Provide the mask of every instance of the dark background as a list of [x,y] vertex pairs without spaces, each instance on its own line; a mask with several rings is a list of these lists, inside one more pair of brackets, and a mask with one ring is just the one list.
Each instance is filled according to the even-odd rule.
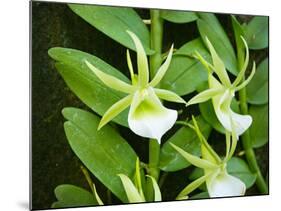
[[[70,10],[66,4],[60,3],[55,3],[31,2],[32,18],[32,45],[31,49],[32,57],[32,209],[48,209],[55,200],[54,191],[55,187],[61,184],[72,184],[89,189],[86,181],[80,169],[81,163],[71,150],[65,136],[63,126],[64,120],[61,114],[62,109],[69,106],[83,108],[89,110],[68,88],[54,67],[54,62],[48,55],[48,49],[57,46],[78,49],[95,55],[123,72],[128,74],[125,58],[126,49],[91,26]],[[163,49],[167,51],[172,42],[175,44],[175,48],[178,48],[188,40],[195,38],[199,36],[195,23],[183,24],[174,24],[165,22],[164,29],[164,44]],[[187,174],[189,170],[184,169],[175,173],[169,173],[168,177],[161,189],[165,196],[164,200],[172,200],[176,195],[188,182]],[[121,128],[121,132],[132,146],[145,163],[147,160],[148,141],[134,143],[134,135]],[[268,172],[268,144],[267,146],[258,150],[257,155],[261,154],[264,156],[258,158],[262,168],[263,173]],[[107,193],[106,188],[94,178],[93,179],[102,198],[106,198]],[[224,15],[217,15],[224,27],[231,30],[231,26],[230,19]],[[258,63],[269,52],[265,51],[255,51],[254,56]],[[140,9],[136,11],[144,18],[149,18],[149,14],[148,10]],[[259,193],[254,187],[246,192],[250,195]],[[112,195],[112,201],[105,204],[117,204],[120,202]],[[240,16],[241,19],[245,20],[249,19],[249,16]],[[218,136],[216,133],[211,136]]]

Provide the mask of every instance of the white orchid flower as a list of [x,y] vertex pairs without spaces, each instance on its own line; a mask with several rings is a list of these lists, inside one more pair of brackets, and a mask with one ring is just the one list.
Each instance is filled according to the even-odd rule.
[[[213,65],[209,63],[198,53],[196,53],[198,58],[206,68],[208,71],[208,79],[209,89],[206,90],[200,93],[191,99],[187,104],[188,105],[204,102],[211,99],[214,107],[214,110],[219,121],[222,125],[227,131],[231,132],[235,131],[237,135],[237,139],[242,134],[249,128],[252,122],[252,117],[249,115],[243,115],[236,113],[230,108],[231,102],[235,95],[235,93],[243,88],[249,83],[253,76],[255,72],[255,62],[250,75],[244,82],[240,83],[244,77],[248,65],[249,57],[249,53],[247,44],[243,37],[241,37],[245,46],[246,54],[243,66],[234,82],[232,84],[231,82],[225,68],[223,61],[219,57],[215,50],[210,41],[206,38],[207,43],[212,57]],[[212,75],[213,71],[218,77],[219,81]]]
[[132,84],[128,84],[122,81],[99,70],[87,61],[86,62],[87,66],[91,69],[100,80],[109,87],[128,94],[128,95],[110,107],[103,116],[99,125],[99,129],[106,124],[124,110],[130,106],[128,118],[128,123],[131,130],[138,135],[149,138],[157,139],[160,144],[161,138],[174,124],[177,118],[177,111],[165,108],[159,99],[180,103],[185,103],[185,101],[179,96],[173,92],[163,89],[155,88],[159,83],[165,74],[171,61],[173,50],[173,45],[171,48],[166,60],[158,70],[154,78],[149,83],[149,71],[147,58],[143,47],[138,37],[134,33],[127,31],[136,46],[137,56],[138,75],[134,74],[133,68],[129,52],[127,49],[127,61],[131,76]]
[[[120,178],[125,191],[129,202],[131,203],[135,203],[146,202],[145,196],[144,196],[142,188],[140,173],[139,159],[137,157],[136,165],[135,184],[133,183],[129,177],[123,174],[118,174],[118,175]],[[160,189],[155,179],[151,176],[147,175],[147,177],[151,179],[154,191],[154,201],[161,201],[162,199]]]
[[201,150],[202,158],[193,155],[185,151],[174,144],[170,143],[173,148],[177,151],[190,163],[195,166],[204,170],[204,176],[203,176],[189,184],[186,188],[183,189],[177,197],[177,199],[187,199],[189,193],[190,193],[201,185],[206,182],[207,189],[210,197],[218,197],[239,196],[244,195],[246,190],[246,185],[239,179],[229,174],[228,173],[226,167],[227,167],[227,163],[232,156],[235,150],[237,141],[236,139],[236,135],[232,136],[232,142],[230,145],[230,133],[226,133],[226,157],[222,160],[211,147],[206,140],[200,131],[197,124],[195,119],[193,117],[194,126],[190,125],[191,128],[195,130],[201,142]]

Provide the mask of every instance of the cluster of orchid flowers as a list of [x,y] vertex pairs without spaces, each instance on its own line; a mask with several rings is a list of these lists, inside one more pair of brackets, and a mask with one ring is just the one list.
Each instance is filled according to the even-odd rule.
[[[233,155],[240,135],[244,133],[250,126],[252,122],[251,116],[238,114],[233,111],[230,106],[236,92],[243,88],[249,83],[255,72],[255,62],[253,65],[252,71],[249,77],[245,80],[243,80],[248,65],[249,57],[248,47],[246,41],[241,37],[245,46],[246,53],[243,66],[233,83],[231,83],[223,62],[217,54],[210,41],[206,37],[206,41],[212,58],[212,65],[208,62],[196,51],[195,58],[199,60],[205,67],[208,72],[208,83],[209,89],[205,90],[197,95],[187,102],[182,98],[172,91],[156,88],[168,69],[173,53],[173,45],[170,49],[167,57],[165,61],[158,70],[154,78],[149,83],[149,70],[146,54],[140,40],[133,32],[127,31],[133,41],[136,48],[138,74],[135,74],[128,49],[127,51],[127,61],[131,78],[131,84],[126,83],[116,78],[101,71],[87,61],[85,61],[87,65],[100,80],[110,88],[129,94],[114,104],[106,111],[101,120],[98,129],[99,129],[109,122],[129,106],[128,122],[129,128],[136,134],[146,138],[157,139],[160,145],[162,136],[175,124],[178,115],[177,111],[164,107],[160,99],[178,103],[183,103],[187,106],[194,104],[201,103],[211,99],[215,113],[219,121],[225,129],[226,143],[226,154],[223,159],[214,151],[200,131],[195,119],[193,118],[193,125],[188,124],[197,134],[201,143],[201,158],[191,154],[171,143],[171,146],[189,162],[193,165],[204,170],[204,175],[191,183],[178,194],[177,199],[186,199],[190,193],[205,182],[210,197],[240,196],[245,194],[246,188],[245,184],[239,179],[233,176],[229,175],[226,169],[227,163]],[[118,174],[124,187],[129,202],[145,202],[145,198],[143,192],[139,172],[139,162],[137,159],[136,166],[135,184],[132,182],[129,177],[123,174]],[[148,176],[152,181],[154,191],[155,201],[161,201],[161,193],[156,181],[153,177]]]

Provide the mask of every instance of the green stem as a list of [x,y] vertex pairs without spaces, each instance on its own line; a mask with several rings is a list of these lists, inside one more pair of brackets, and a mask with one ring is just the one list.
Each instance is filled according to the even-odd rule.
[[[153,78],[155,75],[162,62],[161,53],[162,55],[162,45],[163,25],[163,21],[160,16],[160,11],[158,10],[151,10],[151,47],[155,52],[154,54],[150,56],[150,78]],[[153,139],[152,138],[149,142],[149,157],[148,172],[150,176],[154,177],[156,181],[158,181],[160,169],[158,167],[160,150],[160,146],[157,140]],[[147,201],[153,201],[154,192],[151,180],[147,180],[146,192],[147,194],[146,195]]]
[[[242,142],[246,157],[249,164],[250,169],[257,175],[256,184],[258,188],[262,194],[268,194],[268,188],[264,178],[262,174],[261,173],[259,166],[256,159],[255,153],[252,147],[251,142],[249,131],[248,129],[242,136]],[[246,102],[247,96],[246,89],[244,88],[239,91],[239,96],[241,113],[244,114],[248,114],[248,109],[247,100]]]
[[92,190],[93,195],[95,195],[95,191],[93,185],[94,184],[91,178],[89,173],[85,167],[81,165],[80,167],[82,172],[84,175],[87,181],[89,186],[90,186],[91,192]]

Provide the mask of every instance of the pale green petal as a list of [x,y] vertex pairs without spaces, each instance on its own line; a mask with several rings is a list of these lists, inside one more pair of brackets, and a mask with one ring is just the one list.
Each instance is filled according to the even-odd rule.
[[127,48],[126,54],[127,62],[130,73],[132,84],[133,85],[137,84],[136,83],[135,76],[133,68],[131,59],[130,54],[128,49]]
[[207,180],[207,186],[208,192],[210,197],[224,197],[239,196],[243,196],[245,193],[246,189],[246,185],[239,179],[235,177],[230,175],[226,172],[222,172],[219,174],[210,181]]
[[154,192],[154,200],[155,202],[160,201],[162,200],[161,193],[160,189],[155,179],[154,178],[154,177],[147,175],[145,176],[149,177],[152,181]]
[[181,200],[185,198],[187,199],[188,197],[187,195],[189,194],[200,186],[209,178],[211,174],[206,174],[208,175],[205,175],[197,179],[185,187],[179,194],[176,198],[176,200]]
[[149,80],[149,74],[148,63],[145,51],[140,40],[139,39],[133,32],[127,30],[127,32],[131,37],[132,38],[136,48],[137,54],[138,73],[138,77],[139,81],[141,87],[145,87],[148,84]]
[[104,205],[104,204],[98,194],[96,190],[96,188],[94,184],[93,183],[94,195],[99,205]]
[[135,183],[137,188],[139,193],[140,193],[141,197],[144,198],[144,194],[143,193],[141,181],[140,170],[140,165],[139,158],[138,156],[136,161],[136,165],[135,180],[136,178]]
[[256,65],[254,61],[253,65],[252,70],[250,75],[245,81],[235,88],[236,91],[239,91],[240,90],[249,84],[249,83],[253,77],[255,73],[256,69]]
[[178,95],[175,93],[171,91],[162,89],[154,88],[155,94],[161,99],[172,102],[182,103],[186,104],[186,101]]
[[214,70],[214,66],[212,65],[204,59],[198,51],[195,51],[195,55],[194,57],[200,61],[204,66],[207,70],[209,74],[212,74],[213,71],[211,70]]
[[225,68],[225,66],[223,62],[218,55],[215,50],[213,46],[206,36],[206,41],[210,51],[212,57],[214,68],[215,73],[217,74],[220,80],[226,87],[230,87],[231,83]]
[[114,104],[106,111],[101,120],[98,127],[98,131],[101,128],[110,121],[114,118],[120,113],[128,107],[131,103],[133,96],[134,95],[128,95]]
[[207,101],[213,97],[223,92],[224,90],[224,88],[210,88],[212,89],[208,89],[201,92],[188,101],[187,106],[194,104],[201,103]]
[[193,165],[200,168],[207,169],[214,169],[218,168],[218,165],[214,164],[208,160],[202,159],[187,152],[177,146],[172,143],[169,144],[177,151],[189,162]]
[[246,52],[245,58],[243,66],[238,75],[233,83],[233,87],[237,86],[243,78],[245,74],[248,64],[249,60],[249,51],[248,46],[244,38],[241,35],[241,38],[245,46]]
[[127,93],[131,93],[135,91],[135,88],[132,86],[114,77],[103,72],[99,70],[90,63],[87,61],[84,62],[87,64],[87,65],[94,73],[104,84],[113,89],[123,92]]
[[151,82],[148,84],[153,87],[155,86],[161,81],[165,74],[168,69],[169,66],[172,58],[173,50],[173,44],[172,47],[171,47],[168,55],[166,60],[161,66],[158,70],[155,76]]
[[137,134],[144,137],[150,138],[157,139],[160,144],[162,136],[173,126],[176,121],[177,117],[177,111],[175,110],[168,109],[164,107],[159,99],[154,92],[153,88],[149,86],[149,88],[137,91],[134,95],[130,109],[128,119],[129,126],[132,131]]
[[129,177],[123,174],[118,174],[121,180],[125,191],[129,202],[132,203],[134,203],[145,202],[144,198],[142,198],[138,191],[132,182]]

